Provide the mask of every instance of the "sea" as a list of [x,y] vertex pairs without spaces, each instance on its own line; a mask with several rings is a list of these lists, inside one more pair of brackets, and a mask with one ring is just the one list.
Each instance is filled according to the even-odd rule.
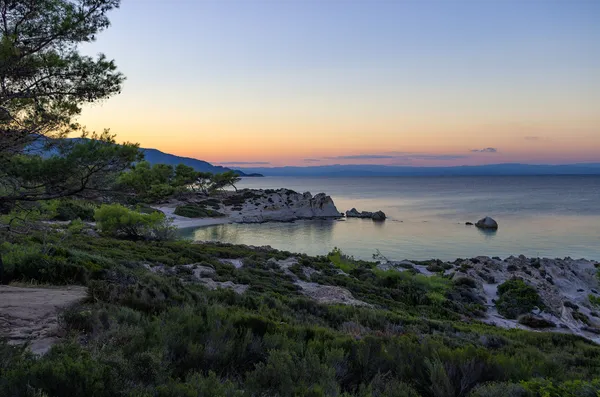
[[[283,250],[314,255],[326,254],[335,247],[356,258],[368,260],[378,253],[391,260],[423,260],[432,259],[451,260],[482,255],[504,257],[522,254],[531,257],[600,259],[600,176],[474,176],[418,177],[403,176],[399,177],[279,177],[243,178],[237,188],[274,189],[284,187],[300,192],[325,193],[331,196],[339,210],[343,212],[352,208],[362,211],[384,211],[388,218],[383,222],[375,222],[369,219],[319,220],[303,220],[287,223],[239,224],[225,224],[182,230],[182,235],[186,238],[200,241],[217,241],[258,246],[268,245]],[[497,231],[484,231],[464,223],[474,222],[486,216],[494,218],[500,224]]]

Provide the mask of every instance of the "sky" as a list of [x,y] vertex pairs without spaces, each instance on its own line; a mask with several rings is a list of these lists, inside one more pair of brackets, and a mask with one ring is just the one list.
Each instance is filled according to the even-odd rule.
[[81,49],[86,54],[106,53],[127,77],[121,94],[85,108],[79,121],[92,130],[111,129],[119,141],[129,141],[165,152],[238,167],[295,165],[370,164],[430,166],[488,164],[510,162],[557,164],[600,161],[600,0],[472,0],[468,1],[298,0],[122,0],[121,8],[110,13],[111,27]]

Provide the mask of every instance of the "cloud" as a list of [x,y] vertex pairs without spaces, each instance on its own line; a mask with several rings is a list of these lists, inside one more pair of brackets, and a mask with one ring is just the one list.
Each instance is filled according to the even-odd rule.
[[[465,159],[469,157],[468,155],[456,154],[431,154],[425,153],[403,152],[384,152],[386,153],[367,154],[345,155],[339,156],[325,157],[322,159],[331,160],[392,160],[396,163],[404,163],[416,160],[451,161],[449,160]],[[319,160],[316,159],[304,159],[310,162]]]
[[267,165],[271,164],[270,162],[258,161],[227,161],[223,162],[219,162],[219,164],[226,165]]
[[312,158],[306,158],[302,160],[307,163],[319,162],[321,161],[320,159]]
[[489,148],[478,149],[474,149],[470,150],[470,152],[477,153],[496,153],[498,152],[497,148],[487,147]]
[[449,160],[464,159],[470,157],[466,155],[441,155],[421,154],[417,154],[415,155],[410,155],[398,156],[401,158],[411,159],[424,160]]
[[360,154],[358,155],[349,155],[341,156],[325,157],[325,159],[344,160],[350,160],[361,159],[365,160],[378,159],[393,159],[397,157],[394,155],[372,154]]
[[538,141],[542,139],[541,137],[537,136],[525,136],[524,139],[528,141]]

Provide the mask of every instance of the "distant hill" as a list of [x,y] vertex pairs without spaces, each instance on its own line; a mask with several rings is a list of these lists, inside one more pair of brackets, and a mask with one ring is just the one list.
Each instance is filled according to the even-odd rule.
[[[215,173],[222,173],[231,170],[230,168],[213,165],[205,161],[193,158],[177,156],[160,151],[156,149],[140,148],[140,150],[145,154],[145,160],[152,164],[162,163],[175,166],[181,163],[194,168],[197,171]],[[37,140],[27,148],[27,151],[31,153],[41,154],[44,156],[49,156],[56,153],[56,151],[44,149],[43,142],[42,140]],[[232,170],[242,177],[262,177],[261,173],[246,172],[239,170]],[[86,138],[66,138],[76,142]]]
[[[160,163],[172,165],[183,164],[192,167],[197,171],[215,173],[222,173],[231,170],[230,168],[213,165],[205,161],[193,158],[177,156],[154,149],[141,148],[145,156],[145,159],[152,164]],[[233,170],[241,176],[249,177],[252,176],[263,176],[258,173],[249,173],[239,170]]]
[[590,163],[555,165],[536,165],[528,164],[509,163],[500,164],[473,166],[433,167],[390,166],[380,165],[335,165],[296,167],[289,166],[281,167],[242,168],[243,172],[254,172],[269,176],[458,176],[463,175],[467,176],[486,175],[600,175],[600,163]]

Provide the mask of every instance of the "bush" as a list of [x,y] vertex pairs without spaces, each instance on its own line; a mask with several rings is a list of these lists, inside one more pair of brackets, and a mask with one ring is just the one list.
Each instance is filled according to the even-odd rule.
[[184,205],[177,206],[174,212],[177,215],[185,217],[194,218],[222,217],[225,216],[224,214],[212,209],[209,209],[201,205],[195,204],[186,204]]
[[535,396],[548,397],[597,397],[600,393],[600,380],[596,379],[589,381],[580,380],[572,381],[568,381],[561,383],[547,379],[534,379],[521,383],[524,388]]
[[95,217],[98,227],[103,234],[116,237],[135,239],[156,240],[168,240],[173,238],[175,231],[168,220],[165,215],[159,212],[155,212],[148,214],[143,214],[118,204],[111,204],[109,205],[103,205],[96,210]]
[[498,286],[498,292],[499,298],[496,302],[496,306],[500,314],[507,318],[516,319],[519,315],[528,313],[534,308],[543,306],[542,302],[535,288],[528,285],[521,279],[511,279]]
[[544,319],[545,318],[535,316],[531,314],[525,314],[520,316],[518,320],[519,323],[525,325],[529,327],[538,329],[539,328],[551,328],[556,327],[556,324],[551,321]]
[[475,388],[469,395],[469,397],[525,397],[529,395],[523,386],[516,384],[504,382],[495,382],[481,385]]
[[45,283],[60,284],[83,284],[87,281],[90,271],[99,268],[91,264],[85,264],[79,263],[71,258],[69,252],[63,249],[58,249],[51,247],[43,247],[39,245],[26,246],[6,243],[2,247],[2,258],[4,263],[5,273],[4,277],[6,281],[17,280],[29,282],[34,281]]
[[94,221],[94,214],[95,210],[93,204],[72,200],[60,200],[56,208],[56,215],[54,216],[54,220],[65,221],[70,221],[78,219],[85,221]]

